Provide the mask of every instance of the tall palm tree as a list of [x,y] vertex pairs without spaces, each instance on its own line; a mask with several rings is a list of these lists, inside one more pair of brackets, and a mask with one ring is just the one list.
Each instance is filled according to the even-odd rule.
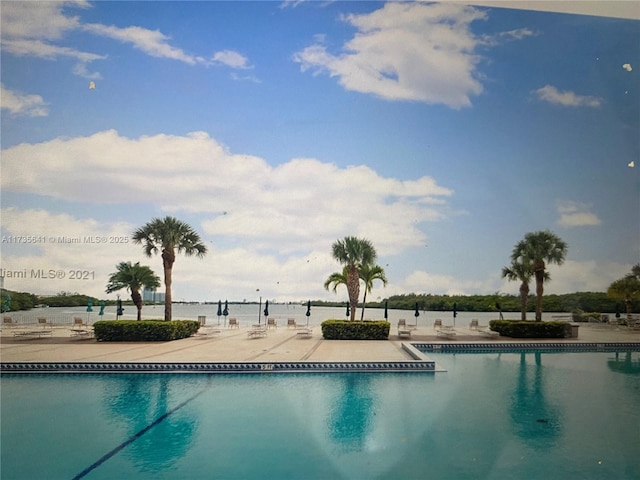
[[340,264],[344,265],[347,271],[347,287],[351,311],[351,322],[355,319],[356,310],[359,296],[359,269],[364,265],[369,265],[375,262],[377,255],[375,249],[370,241],[366,239],[360,239],[356,237],[348,236],[343,239],[337,240],[332,246],[332,252],[333,256]]
[[366,303],[366,299],[367,293],[370,293],[373,287],[373,283],[375,280],[379,280],[384,284],[382,285],[386,287],[387,281],[383,268],[378,265],[363,265],[359,270],[359,277],[364,283],[365,288],[361,316],[361,320],[363,320]]
[[[527,310],[527,305],[529,293],[529,285],[533,276],[533,270],[530,264],[512,261],[511,265],[502,268],[502,278],[506,278],[510,281],[520,281],[521,283],[519,290],[520,294],[521,310],[521,320],[526,322]],[[545,279],[549,281],[550,277],[548,272],[545,272]]]
[[120,262],[116,267],[118,270],[110,275],[106,289],[106,293],[111,293],[125,288],[130,291],[132,300],[137,309],[137,320],[141,320],[141,314],[143,303],[139,290],[143,287],[150,289],[154,289],[160,286],[160,279],[148,266],[141,266],[138,261],[133,266],[131,262]]
[[560,237],[547,230],[528,233],[525,235],[524,239],[517,243],[513,250],[511,257],[513,262],[527,263],[531,264],[536,282],[536,321],[541,321],[542,317],[542,298],[544,289],[543,284],[546,277],[546,267],[547,263],[554,263],[561,266],[564,262],[568,248],[566,243]]
[[172,296],[171,292],[172,278],[172,269],[177,253],[183,253],[187,256],[195,255],[201,258],[206,254],[207,248],[202,242],[197,232],[188,224],[173,217],[168,216],[162,219],[156,218],[135,231],[133,235],[134,243],[142,244],[145,255],[150,256],[161,251],[164,273],[165,295],[165,320],[172,320]]
[[614,281],[608,288],[607,293],[610,297],[622,299],[625,303],[626,308],[627,318],[630,318],[632,311],[633,301],[640,298],[640,279],[631,274],[621,279]]

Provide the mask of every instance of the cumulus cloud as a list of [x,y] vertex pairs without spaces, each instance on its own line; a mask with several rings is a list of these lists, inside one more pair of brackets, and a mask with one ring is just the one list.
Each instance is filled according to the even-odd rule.
[[2,50],[16,56],[32,56],[52,60],[62,57],[76,58],[78,62],[72,70],[74,74],[89,79],[101,79],[100,72],[89,72],[88,65],[93,61],[106,59],[107,55],[83,51],[63,45],[65,35],[71,32],[82,32],[108,38],[128,44],[152,57],[175,60],[191,65],[205,65],[218,64],[236,68],[250,68],[248,59],[240,54],[230,50],[217,52],[211,61],[202,56],[191,54],[171,44],[171,38],[158,30],[152,30],[137,26],[122,27],[92,23],[85,24],[80,21],[79,17],[70,15],[66,10],[71,7],[89,8],[90,4],[81,0],[76,1],[18,2],[3,3],[2,22]]
[[228,66],[232,68],[239,69],[244,69],[251,68],[246,57],[238,52],[231,50],[224,50],[216,52],[213,56],[212,59],[215,64],[220,64]]
[[470,29],[471,22],[486,18],[483,12],[467,6],[437,3],[431,4],[390,2],[380,9],[368,14],[343,16],[343,20],[357,29],[356,35],[343,45],[342,52],[335,54],[330,53],[325,45],[319,42],[294,54],[294,61],[300,63],[302,71],[312,71],[315,75],[324,73],[337,78],[340,84],[348,90],[372,94],[388,100],[408,100],[435,104],[440,103],[455,108],[471,106],[470,96],[481,94],[482,86],[477,77],[476,66],[480,59],[474,52],[481,40],[474,37]]
[[440,220],[448,214],[447,199],[454,193],[427,176],[412,180],[401,180],[382,176],[367,166],[341,167],[315,159],[295,159],[277,166],[271,166],[263,158],[232,153],[205,133],[197,132],[184,136],[160,135],[128,139],[111,130],[85,137],[53,140],[38,144],[21,144],[3,151],[2,188],[6,191],[41,194],[74,202],[93,202],[107,204],[152,204],[171,214],[185,212],[201,216],[203,232],[243,245],[249,245],[258,250],[290,253],[327,248],[335,239],[345,235],[365,236],[373,241],[381,254],[394,254],[407,247],[424,243],[425,236],[420,227],[424,222]]
[[549,103],[554,104],[571,107],[600,107],[603,101],[597,97],[579,95],[571,91],[561,91],[551,85],[547,85],[532,92],[540,99]]
[[202,58],[187,54],[181,49],[172,46],[168,43],[170,38],[157,30],[151,30],[136,26],[132,26],[123,28],[98,24],[87,24],[82,26],[83,30],[94,34],[111,38],[126,43],[130,44],[135,48],[153,57],[166,58],[183,62],[192,65],[203,61]]
[[0,107],[8,111],[13,115],[17,116],[40,117],[48,115],[48,111],[47,104],[40,95],[30,94],[23,94],[7,89],[4,84],[0,84]]
[[590,206],[571,201],[563,201],[558,204],[557,209],[559,216],[557,222],[558,226],[567,227],[596,226],[601,224],[601,221],[598,216],[590,211]]

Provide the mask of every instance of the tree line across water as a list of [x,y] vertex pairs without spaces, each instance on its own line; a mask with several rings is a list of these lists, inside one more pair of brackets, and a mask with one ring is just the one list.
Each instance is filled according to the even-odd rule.
[[[520,312],[520,295],[499,294],[483,295],[446,295],[409,293],[392,296],[372,302],[366,302],[366,308],[384,308],[386,302],[389,309],[414,310],[417,302],[420,311],[452,311],[455,302],[457,311],[462,312],[477,312],[498,311],[496,304],[500,305],[503,312]],[[548,294],[543,297],[543,310],[549,312],[574,312],[579,311],[590,312],[613,313],[617,311],[624,315],[625,308],[621,302],[608,296],[606,292],[576,292],[567,294]],[[57,295],[46,297],[40,297],[30,293],[2,290],[3,298],[7,292],[11,295],[13,311],[30,309],[42,304],[52,307],[73,307],[86,306],[90,298],[96,306],[99,299],[77,293],[61,293]],[[346,307],[346,301],[338,302],[318,300],[311,300],[312,306],[340,307]],[[535,311],[535,295],[529,295],[527,308],[530,313]],[[640,311],[640,300],[634,302],[633,311]],[[115,301],[106,301],[107,305],[115,304]]]

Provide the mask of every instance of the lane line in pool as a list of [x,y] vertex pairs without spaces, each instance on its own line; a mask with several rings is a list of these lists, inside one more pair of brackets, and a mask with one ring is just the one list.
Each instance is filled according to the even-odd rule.
[[[182,408],[205,392],[207,389],[202,390],[159,417],[154,421],[133,435],[85,469],[74,477],[73,480],[79,480],[83,478],[92,471],[114,456],[154,427],[162,422],[171,415]],[[209,384],[211,384],[211,379],[209,379]]]

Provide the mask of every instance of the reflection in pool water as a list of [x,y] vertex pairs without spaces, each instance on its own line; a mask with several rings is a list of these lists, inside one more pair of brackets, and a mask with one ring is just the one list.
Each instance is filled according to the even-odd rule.
[[640,464],[637,453],[637,433],[640,429],[640,353],[515,353],[447,354],[432,355],[449,371],[435,374],[335,374],[199,375],[195,374],[11,375],[2,376],[2,479],[66,478],[108,479],[117,478],[190,479],[205,478],[406,479],[439,478],[469,479],[486,478],[640,478]]

